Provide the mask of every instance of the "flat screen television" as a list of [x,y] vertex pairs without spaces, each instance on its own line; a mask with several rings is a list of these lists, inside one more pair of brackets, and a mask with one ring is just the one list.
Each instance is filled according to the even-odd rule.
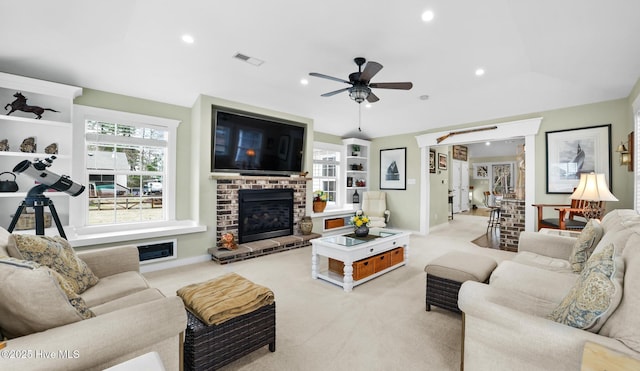
[[302,171],[304,144],[306,125],[264,116],[226,109],[222,109],[214,107],[212,113],[212,135],[211,172],[232,172],[247,175],[284,175],[297,174]]

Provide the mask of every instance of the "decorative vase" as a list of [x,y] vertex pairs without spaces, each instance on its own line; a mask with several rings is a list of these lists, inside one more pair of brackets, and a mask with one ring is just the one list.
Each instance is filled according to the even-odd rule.
[[357,237],[363,237],[367,236],[369,232],[369,228],[365,225],[363,225],[361,226],[356,228],[354,232]]
[[313,201],[313,211],[317,213],[323,212],[326,206],[326,201]]
[[301,220],[299,224],[300,225],[300,229],[303,235],[308,235],[312,232],[313,226],[313,222],[310,216],[304,216]]

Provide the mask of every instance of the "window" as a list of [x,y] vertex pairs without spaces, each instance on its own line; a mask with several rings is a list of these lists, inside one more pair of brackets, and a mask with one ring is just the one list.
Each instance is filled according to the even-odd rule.
[[85,138],[74,146],[74,158],[74,169],[78,170],[87,190],[80,198],[77,217],[70,221],[75,227],[114,227],[128,225],[135,223],[157,223],[174,220],[175,149],[177,121],[86,107],[81,107],[76,117],[75,134],[77,138]]
[[322,190],[327,193],[327,207],[332,208],[341,206],[340,177],[341,146],[327,143],[315,142],[313,152],[313,191]]

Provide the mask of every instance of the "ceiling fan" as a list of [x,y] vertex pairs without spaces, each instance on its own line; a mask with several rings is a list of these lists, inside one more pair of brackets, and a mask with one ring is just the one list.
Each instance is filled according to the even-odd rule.
[[[326,97],[332,96],[342,92],[348,91],[350,98],[360,104],[366,99],[370,103],[376,102],[380,99],[371,91],[371,88],[410,90],[413,85],[411,82],[397,82],[375,83],[370,83],[370,80],[384,67],[380,64],[373,61],[366,62],[366,58],[358,57],[353,60],[358,66],[358,72],[354,72],[349,75],[349,81],[342,79],[314,72],[309,73],[309,75],[345,83],[353,86],[322,94],[321,96]],[[364,70],[361,67],[366,63]]]

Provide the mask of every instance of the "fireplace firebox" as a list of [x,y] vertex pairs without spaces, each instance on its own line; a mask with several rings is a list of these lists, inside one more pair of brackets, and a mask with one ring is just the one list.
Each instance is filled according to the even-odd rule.
[[289,188],[283,189],[242,189],[238,191],[239,211],[238,238],[241,243],[283,236],[292,235],[294,223],[293,212],[293,189]]

